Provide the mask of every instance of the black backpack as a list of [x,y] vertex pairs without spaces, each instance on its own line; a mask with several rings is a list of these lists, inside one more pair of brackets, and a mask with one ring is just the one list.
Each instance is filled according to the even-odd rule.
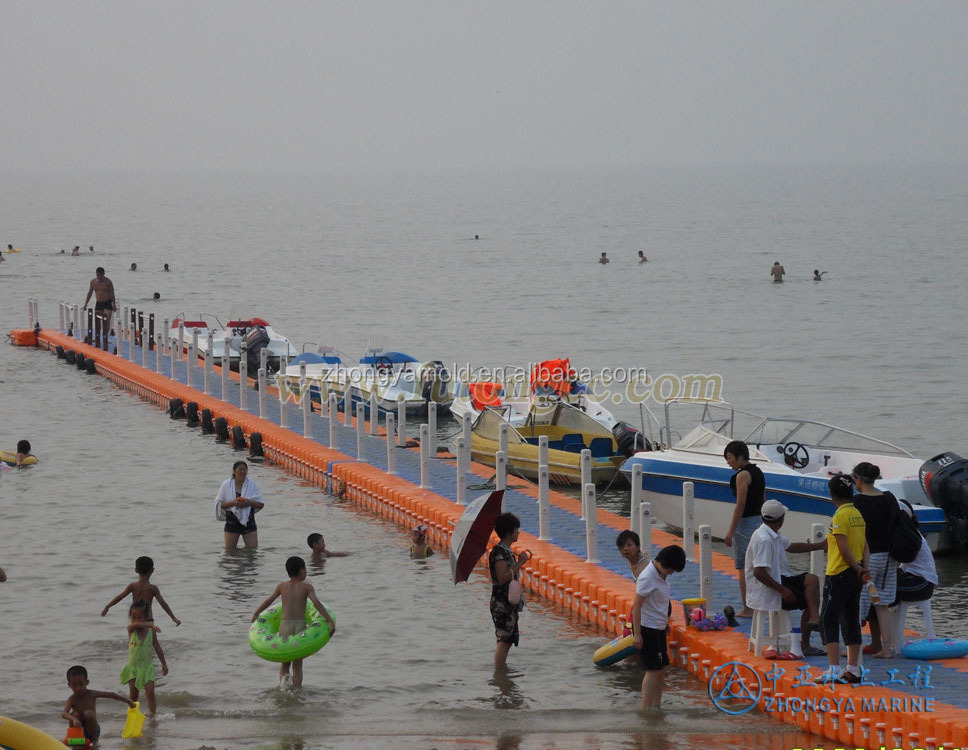
[[917,524],[913,517],[913,507],[904,500],[900,500],[911,509],[911,517],[897,505],[888,524],[888,544],[890,556],[899,563],[910,563],[914,561],[920,551],[922,541],[922,537],[918,529]]

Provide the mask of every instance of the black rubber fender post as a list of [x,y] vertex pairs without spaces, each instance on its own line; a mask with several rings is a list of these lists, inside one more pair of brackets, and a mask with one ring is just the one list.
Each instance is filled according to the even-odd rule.
[[57,345],[56,350],[56,354],[58,359],[64,359],[66,356],[66,351],[62,345]]
[[195,402],[188,402],[185,407],[186,418],[188,427],[197,427],[200,423],[198,412],[198,404]]
[[87,358],[85,362],[85,369],[88,374],[96,374],[96,361],[92,358]]
[[229,434],[227,420],[223,417],[219,417],[214,420],[214,429],[216,442],[225,443],[229,441]]
[[169,401],[168,413],[172,419],[181,419],[185,417],[185,410],[183,401],[179,398],[174,398]]
[[232,445],[235,450],[245,450],[246,446],[246,442],[243,430],[240,425],[234,425],[231,430],[231,435]]
[[250,435],[249,440],[249,455],[253,458],[264,458],[264,454],[262,446],[262,437],[261,433],[255,432]]
[[65,358],[66,362],[70,365],[74,365],[76,361],[76,352],[73,350],[67,350],[65,353]]
[[201,411],[201,430],[203,434],[211,434],[215,432],[215,428],[213,422],[213,416],[211,410],[206,408]]
[[85,367],[85,363],[86,357],[80,352],[76,353],[75,364],[78,370],[83,370]]

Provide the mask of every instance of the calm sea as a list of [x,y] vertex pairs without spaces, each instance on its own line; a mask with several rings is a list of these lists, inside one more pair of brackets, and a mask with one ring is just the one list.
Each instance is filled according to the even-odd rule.
[[[120,302],[166,317],[258,312],[294,342],[332,345],[353,358],[371,344],[457,364],[500,368],[561,356],[590,369],[645,367],[651,376],[721,375],[724,398],[751,412],[813,417],[888,440],[925,457],[949,449],[968,455],[962,387],[968,380],[961,260],[968,237],[968,169],[940,168],[830,168],[813,169],[317,175],[241,174],[8,175],[0,186],[0,242],[24,249],[0,263],[0,311],[7,329],[26,325],[26,297],[38,298],[43,325],[56,325],[56,300],[81,303],[97,264],[114,280]],[[47,355],[0,346],[1,448],[28,437],[43,462],[32,470],[0,474],[0,562],[11,579],[0,587],[2,643],[0,710],[61,736],[66,667],[85,663],[95,688],[115,691],[126,656],[123,605],[102,619],[99,611],[133,576],[133,560],[144,553],[155,558],[155,580],[183,625],[159,617],[171,674],[159,682],[160,719],[132,748],[185,750],[201,747],[312,750],[333,747],[674,748],[702,745],[788,748],[811,741],[772,722],[717,713],[698,682],[674,672],[660,717],[636,712],[641,673],[634,669],[595,670],[590,657],[606,636],[536,602],[530,605],[508,679],[496,679],[489,667],[494,647],[484,576],[454,588],[444,554],[423,563],[407,559],[408,533],[265,465],[251,471],[266,499],[257,554],[224,552],[212,500],[236,455],[99,378],[83,376]],[[313,529],[325,533],[329,547],[354,553],[311,570],[313,583],[336,614],[338,633],[332,644],[306,663],[306,690],[295,696],[276,689],[275,667],[254,657],[244,639],[251,613],[281,579],[286,556],[308,552],[303,538]],[[944,560],[935,611],[963,611],[968,595],[962,560]],[[122,705],[103,700],[98,708],[108,750],[121,747]],[[968,636],[966,624],[937,617],[939,633]],[[640,407],[623,399],[612,410],[637,425]],[[777,259],[787,268],[786,284],[770,284],[769,268]],[[96,255],[60,256],[58,250],[94,244]],[[612,494],[610,507],[627,509],[627,496]],[[811,281],[814,268],[828,272],[821,284]]]

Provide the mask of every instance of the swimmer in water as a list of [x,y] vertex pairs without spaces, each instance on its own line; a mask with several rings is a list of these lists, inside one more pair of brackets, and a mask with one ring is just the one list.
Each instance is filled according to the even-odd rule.
[[648,258],[644,255],[644,252],[640,250],[639,252],[638,250],[639,264],[648,262]]
[[599,264],[607,264],[611,261],[607,258],[607,256],[606,252],[602,252],[600,257],[598,261]]
[[824,271],[822,272],[815,268],[814,273],[813,280],[816,281],[822,281],[822,276],[828,272]]
[[169,272],[170,271],[169,264],[167,263],[165,263],[163,267],[163,269],[165,272]]
[[785,274],[785,270],[778,260],[773,265],[770,272],[774,283],[783,283],[783,275]]
[[131,272],[132,271],[136,271],[137,269],[137,265],[136,263],[132,263],[130,267]]
[[161,296],[159,292],[154,292],[153,297],[154,300],[160,300]]

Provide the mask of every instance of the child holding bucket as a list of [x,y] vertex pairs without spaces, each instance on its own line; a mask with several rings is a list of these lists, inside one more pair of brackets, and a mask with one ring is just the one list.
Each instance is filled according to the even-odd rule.
[[645,672],[642,684],[642,709],[656,708],[660,706],[664,682],[665,667],[670,663],[666,642],[670,605],[670,587],[666,577],[674,572],[680,572],[685,568],[686,558],[683,548],[677,545],[671,545],[662,549],[637,578],[632,622],[634,646],[640,651]]
[[129,651],[127,663],[123,669],[120,678],[122,683],[127,683],[129,687],[129,695],[132,701],[138,700],[140,690],[144,690],[148,705],[148,716],[153,716],[156,711],[156,699],[154,690],[155,670],[152,658],[152,651],[157,654],[162,668],[162,675],[168,675],[168,670],[163,650],[155,635],[160,629],[149,619],[147,602],[138,599],[131,606],[129,610],[130,621],[127,627],[129,639]]

